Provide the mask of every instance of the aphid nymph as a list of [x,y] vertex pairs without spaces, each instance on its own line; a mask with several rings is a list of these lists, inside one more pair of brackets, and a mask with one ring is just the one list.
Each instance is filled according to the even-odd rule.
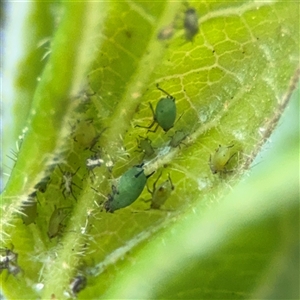
[[49,223],[47,234],[49,238],[50,239],[51,239],[57,236],[60,232],[63,227],[63,222],[64,220],[68,215],[70,211],[71,207],[68,207],[56,208],[56,206],[50,218]]
[[[148,128],[148,131],[155,132],[159,126],[166,132],[171,129],[174,125],[174,124],[176,117],[176,109],[175,98],[172,96],[167,92],[161,88],[160,88],[158,84],[157,83],[157,88],[165,94],[167,95],[167,97],[161,98],[158,102],[155,111],[155,113],[152,105],[149,101],[150,108],[152,112],[153,118],[153,119],[152,123],[148,126],[135,125],[137,126],[135,127]],[[158,124],[154,130],[150,130],[153,126],[156,122]]]
[[151,195],[152,196],[151,201],[151,206],[149,206],[153,209],[160,209],[160,208],[166,201],[170,196],[172,192],[175,188],[173,184],[169,173],[168,175],[168,179],[161,184],[156,188],[156,185],[162,174],[162,171],[156,180],[153,185],[152,192],[149,188],[147,184],[147,189]]
[[177,131],[176,131],[174,135],[172,137],[169,143],[169,146],[173,147],[174,148],[175,148],[180,145],[180,144],[184,142],[182,141],[185,140],[187,138],[188,134],[181,130]]
[[232,158],[236,153],[231,154],[231,152],[230,147],[231,149],[234,145],[227,146],[223,146],[219,145],[219,147],[212,156],[210,154],[210,158],[209,162],[210,168],[213,174],[215,174],[219,172],[221,173],[225,173],[227,172],[226,167]]
[[93,169],[97,167],[99,167],[103,164],[104,160],[100,158],[98,153],[94,153],[91,157],[86,160],[86,166],[89,171],[93,172]]
[[199,31],[198,16],[196,10],[193,8],[188,8],[185,12],[184,22],[185,36],[188,41],[192,41],[194,37],[198,32]]
[[73,178],[76,174],[80,168],[79,166],[76,171],[73,173],[66,171],[65,173],[58,164],[58,166],[63,176],[62,181],[60,187],[61,188],[63,187],[62,193],[64,197],[65,198],[66,198],[66,194],[69,195],[70,195],[70,193],[77,202],[77,199],[74,194],[73,191],[72,186],[76,186],[77,188],[82,189],[72,181]]
[[139,148],[141,153],[142,152],[144,153],[144,157],[151,157],[155,152],[153,146],[152,148],[152,143],[150,139],[147,137],[148,138],[144,138],[140,136],[141,139],[139,141],[137,138],[138,146],[138,150]]
[[168,40],[168,39],[172,38],[172,37],[174,33],[174,26],[175,25],[171,24],[169,25],[168,25],[162,28],[157,35],[157,39],[162,40]]
[[37,207],[36,192],[34,192],[28,196],[28,200],[22,203],[22,215],[21,215],[23,222],[25,225],[29,225],[32,223],[34,223],[37,216]]
[[108,195],[108,200],[104,204],[105,211],[113,213],[116,210],[126,207],[133,203],[139,196],[143,190],[146,184],[147,178],[149,178],[154,172],[146,176],[144,173],[143,164],[132,167],[126,171],[120,178],[117,187],[112,185],[112,194]]

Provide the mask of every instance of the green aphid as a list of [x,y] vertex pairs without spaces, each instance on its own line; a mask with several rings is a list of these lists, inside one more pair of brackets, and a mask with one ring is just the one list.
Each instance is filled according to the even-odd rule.
[[56,206],[50,218],[49,223],[47,234],[49,238],[50,239],[51,239],[57,236],[61,231],[63,227],[64,227],[63,222],[68,215],[69,215],[71,207],[68,207],[56,208]]
[[236,153],[231,154],[231,149],[234,145],[227,146],[223,146],[219,145],[219,147],[212,156],[210,154],[210,158],[209,162],[210,168],[213,174],[220,173],[224,173],[228,172],[226,169],[226,167],[231,159]]
[[73,138],[80,148],[87,149],[89,149],[97,139],[97,133],[95,127],[93,123],[93,120],[83,120],[79,121],[78,119],[76,130],[73,134]]
[[173,184],[169,173],[168,175],[168,179],[161,184],[156,188],[156,185],[158,181],[162,174],[161,172],[157,179],[154,183],[153,186],[152,191],[150,190],[148,186],[147,185],[147,189],[152,196],[151,200],[148,200],[152,202],[151,203],[150,207],[153,209],[160,209],[160,208],[166,201],[170,196],[172,192],[175,188]]
[[138,145],[138,149],[142,152],[144,153],[144,157],[151,157],[155,152],[154,148],[153,148],[151,140],[147,137],[148,138],[144,138],[140,136],[141,139],[139,141],[137,138]]
[[25,225],[29,225],[32,223],[34,223],[37,216],[37,206],[36,191],[28,196],[28,200],[24,202],[23,201],[22,208],[22,215],[21,215],[23,222]]
[[104,204],[105,211],[113,213],[116,210],[126,207],[133,203],[139,196],[142,192],[146,184],[147,178],[149,178],[154,172],[147,176],[144,173],[143,164],[141,164],[131,168],[123,174],[119,180],[117,187],[112,186],[112,194],[108,195],[108,200]]
[[[155,113],[151,103],[149,103],[153,116],[153,122],[148,126],[135,125],[137,126],[135,127],[148,128],[148,131],[155,132],[157,131],[158,126],[159,126],[166,132],[171,129],[174,125],[176,117],[176,109],[175,98],[165,91],[159,87],[157,83],[157,88],[161,91],[167,95],[167,97],[161,98],[157,104],[155,111]],[[156,122],[158,124],[154,130],[150,130],[150,127],[151,129]]]
[[169,146],[173,147],[174,148],[175,148],[180,145],[180,144],[184,142],[182,141],[185,140],[187,138],[188,134],[181,130],[177,131],[176,131],[174,135],[172,137],[169,143]]

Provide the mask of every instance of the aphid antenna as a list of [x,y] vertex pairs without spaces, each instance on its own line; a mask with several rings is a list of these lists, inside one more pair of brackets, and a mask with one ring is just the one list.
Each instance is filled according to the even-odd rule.
[[94,150],[93,148],[97,143],[99,140],[99,139],[101,136],[109,127],[106,127],[102,129],[93,139],[90,147],[88,148],[86,148],[93,152],[98,152],[98,150]]
[[167,95],[169,97],[174,100],[175,100],[175,98],[163,89],[159,86],[159,83],[156,84],[157,89],[161,91]]
[[174,125],[178,122],[185,113],[184,111],[175,122]]

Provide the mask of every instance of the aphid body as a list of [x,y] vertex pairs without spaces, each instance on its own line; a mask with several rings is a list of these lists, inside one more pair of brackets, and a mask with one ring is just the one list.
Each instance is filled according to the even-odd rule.
[[86,287],[87,281],[86,277],[82,275],[77,275],[77,276],[73,278],[69,286],[70,289],[73,295],[74,296],[75,296],[82,290]]
[[79,146],[85,149],[91,148],[91,144],[95,143],[96,140],[97,142],[97,133],[94,125],[92,120],[82,120],[78,122],[76,130],[74,134],[74,141],[78,143]]
[[91,156],[91,157],[86,160],[86,166],[89,171],[92,171],[95,167],[99,167],[103,164],[104,160],[98,157],[100,156],[96,153]]
[[[147,130],[155,133],[159,125],[166,132],[171,129],[174,125],[174,124],[176,117],[176,109],[175,98],[165,91],[159,87],[157,83],[157,88],[167,95],[167,97],[161,98],[158,102],[156,107],[155,112],[151,103],[149,103],[153,116],[153,122],[148,126],[135,125],[137,126],[135,127],[148,128],[149,130]],[[155,123],[157,123],[157,127],[153,130],[149,129],[152,128]]]
[[76,171],[73,173],[66,171],[65,173],[58,164],[58,166],[63,176],[62,178],[61,187],[60,185],[61,189],[63,187],[62,193],[64,197],[65,198],[66,198],[66,194],[69,195],[70,195],[70,193],[77,202],[77,199],[74,194],[72,186],[76,186],[77,188],[82,189],[72,181],[73,178],[78,171],[80,167],[78,167]]
[[199,31],[198,16],[196,10],[193,8],[188,8],[185,13],[184,21],[185,35],[187,40],[191,41],[198,32]]
[[151,206],[149,206],[153,209],[160,209],[160,208],[166,201],[170,196],[175,187],[174,186],[171,179],[170,175],[168,175],[168,180],[165,181],[156,188],[156,185],[158,181],[162,174],[162,172],[154,183],[152,191],[147,187],[147,188],[149,192],[152,196],[151,202]]
[[143,190],[146,184],[147,178],[151,176],[153,173],[147,176],[144,173],[144,169],[142,168],[143,164],[142,165],[138,165],[131,168],[124,173],[119,180],[117,187],[113,186],[112,189],[112,195],[108,195],[108,200],[104,204],[105,211],[113,213],[116,210],[126,207],[133,203],[139,196]]
[[3,270],[7,269],[8,273],[9,274],[13,274],[15,277],[20,271],[21,273],[21,269],[19,266],[17,262],[18,258],[18,254],[9,249],[0,249],[0,274],[1,274]]
[[34,192],[28,196],[28,200],[25,202],[23,202],[22,209],[22,218],[23,222],[25,225],[29,225],[32,223],[34,223],[37,216],[37,209],[36,192]]
[[230,148],[231,148],[235,145],[227,146],[223,146],[219,145],[219,147],[211,157],[210,155],[210,160],[209,162],[210,168],[213,174],[215,174],[219,172],[226,172],[226,165],[229,163],[230,159],[236,154],[231,154]]
[[174,135],[172,137],[169,143],[169,147],[170,146],[175,148],[181,144],[184,139],[188,136],[188,134],[181,130],[177,131],[176,131]]
[[63,223],[64,219],[68,216],[71,207],[63,207],[61,208],[55,208],[50,218],[49,223],[47,234],[49,238],[50,239],[51,239],[57,236],[60,232],[63,226]]
[[138,140],[138,148],[143,152],[145,157],[151,157],[155,152],[153,147],[152,146],[151,140],[148,138],[142,138],[142,136],[140,140]]
[[11,262],[17,262],[18,254],[9,249],[0,249],[0,271],[1,271],[8,268],[8,264]]
[[157,39],[162,40],[167,40],[171,38],[173,36],[174,32],[174,26],[175,25],[171,24],[169,25],[168,25],[162,28],[159,32],[157,36]]

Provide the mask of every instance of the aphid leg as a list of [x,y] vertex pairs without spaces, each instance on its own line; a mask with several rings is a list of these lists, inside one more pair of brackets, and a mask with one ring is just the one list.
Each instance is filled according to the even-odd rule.
[[171,185],[171,189],[174,190],[175,188],[175,186],[174,186],[170,176],[170,173],[168,173],[168,178],[170,182]]
[[[153,194],[153,190],[151,191],[148,185],[148,181],[146,185],[148,192],[152,195]],[[145,201],[146,202],[152,201],[150,200],[152,199]]]
[[226,164],[224,170],[225,168],[225,173],[229,173],[234,171],[232,170],[228,170],[226,169],[226,165],[228,165],[228,164],[230,161],[237,153],[233,153],[229,159]]
[[76,201],[77,203],[77,198],[75,196],[71,187],[70,188],[70,192],[73,197]]
[[158,177],[154,183],[153,186],[153,191],[157,190],[156,189],[156,184],[160,178],[162,174],[162,171],[161,171]]
[[72,177],[75,176],[75,175],[78,171],[80,169],[80,165],[75,172],[76,173],[72,173]]
[[[119,192],[114,184],[113,186],[112,184],[112,191],[114,195],[117,194],[119,194]],[[111,196],[111,195],[110,194],[110,196]]]
[[96,153],[98,153],[98,151],[93,149],[93,148],[96,144],[103,133],[108,127],[104,127],[106,128],[102,129],[100,133],[96,135],[92,141],[91,146],[85,149],[88,149],[93,152]]
[[149,101],[149,105],[152,112],[153,118],[153,119],[152,123],[148,126],[144,126],[137,124],[136,123],[135,127],[144,128],[145,128],[149,129],[153,127],[153,126],[156,122],[155,113],[152,105]]
[[148,132],[150,132],[155,133],[157,130],[159,126],[159,124],[157,124],[156,128],[153,130],[148,129],[147,133]]
[[[66,194],[65,196],[66,189],[65,187],[62,191],[62,193],[65,200],[66,198]],[[61,188],[64,183],[63,181],[60,187]],[[76,201],[77,201],[77,200],[76,199]]]

